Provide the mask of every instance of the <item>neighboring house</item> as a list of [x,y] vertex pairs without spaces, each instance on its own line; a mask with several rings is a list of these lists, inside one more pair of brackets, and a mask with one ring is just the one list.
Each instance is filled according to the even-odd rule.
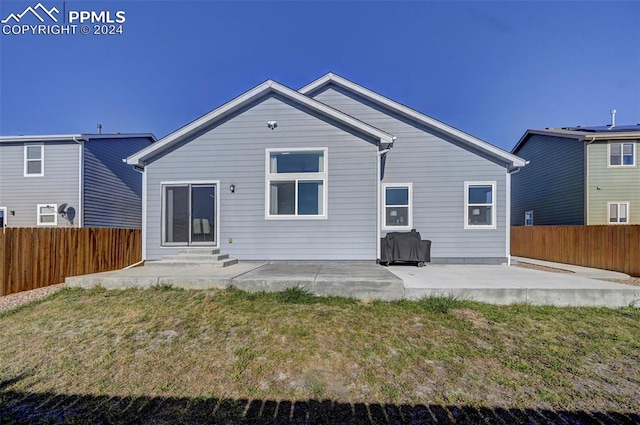
[[554,128],[527,131],[511,152],[529,161],[528,165],[512,177],[512,225],[565,225],[640,224],[640,172],[638,150],[638,142],[640,138],[640,125],[618,126]]
[[143,259],[155,260],[185,247],[217,247],[241,260],[373,260],[379,259],[380,239],[389,231],[419,230],[423,239],[431,240],[433,262],[506,263],[509,257],[509,206],[511,173],[526,164],[523,159],[331,73],[296,91],[270,79],[128,158],[127,162],[143,171]]
[[141,228],[141,206],[142,176],[124,162],[124,158],[154,142],[156,138],[150,134],[76,134],[71,135],[19,136],[0,136],[0,222],[3,227],[118,227]]

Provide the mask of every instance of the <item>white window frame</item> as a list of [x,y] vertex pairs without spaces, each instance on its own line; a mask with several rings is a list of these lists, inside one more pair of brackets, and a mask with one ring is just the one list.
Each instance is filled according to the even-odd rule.
[[[529,211],[525,211],[525,215],[524,224],[526,226],[533,226],[534,220],[533,215],[534,211],[532,210],[527,210]],[[530,215],[530,218],[528,218],[528,215]],[[528,223],[528,220],[530,220],[530,223]]]
[[[412,183],[382,183],[382,229],[391,231],[396,230],[411,230],[413,227],[413,216],[412,212],[413,208],[412,192]],[[386,199],[386,189],[389,187],[396,188],[408,188],[408,205],[406,205],[408,208],[408,221],[407,225],[403,226],[388,226],[386,223],[386,209],[390,207],[403,207],[404,205],[387,206]]]
[[[265,149],[265,219],[272,220],[285,220],[289,219],[302,220],[307,220],[328,219],[328,147],[308,148],[293,148],[269,148]],[[270,183],[277,181],[295,181],[296,185],[300,181],[323,181],[323,203],[322,208],[323,214],[319,215],[297,215],[298,201],[298,191],[296,187],[294,203],[296,213],[285,215],[281,214],[277,215],[270,214]],[[278,153],[280,152],[288,152],[292,153],[301,152],[323,152],[323,172],[313,173],[270,173],[270,157],[272,153]]]
[[7,223],[8,219],[7,216],[8,210],[7,212],[7,207],[0,207],[0,211],[4,212],[3,213],[3,226],[1,227],[7,227]]
[[[43,143],[24,143],[24,162],[23,166],[24,172],[24,177],[39,177],[44,176],[44,151],[45,151]],[[39,159],[28,159],[27,151],[28,147],[32,147],[34,146],[39,146],[41,154]],[[41,164],[41,172],[36,174],[37,173],[28,173],[28,162],[34,162],[39,160]]]
[[[611,201],[607,203],[607,224],[612,225],[621,225],[630,224],[630,201]],[[617,216],[618,221],[614,222],[609,221],[611,220],[610,211],[610,205],[617,205],[618,217]],[[627,222],[620,222],[620,205],[626,205],[626,216]]]
[[[632,141],[626,141],[624,142],[611,142],[607,143],[607,162],[608,168],[617,168],[636,167],[636,143]],[[621,164],[617,165],[611,164],[611,145],[620,145],[621,153]],[[624,164],[624,144],[628,144],[632,145],[633,153],[633,164]]]
[[[37,204],[37,209],[36,213],[37,219],[37,226],[57,226],[57,218],[58,214],[57,212],[58,204]],[[51,222],[42,222],[41,219],[43,215],[39,212],[42,207],[51,208],[53,212],[52,214],[43,214],[47,216],[53,215],[55,221]]]
[[[161,199],[161,239],[160,248],[174,248],[178,247],[189,248],[205,248],[220,247],[220,205],[221,189],[220,180],[180,180],[176,181],[160,181]],[[213,185],[216,187],[215,212],[215,219],[216,221],[214,230],[215,232],[214,236],[215,240],[213,244],[193,244],[178,242],[179,243],[165,242],[166,236],[166,228],[165,224],[166,216],[166,188],[173,186],[185,186],[188,185]],[[188,234],[191,235],[192,229],[192,221],[190,217],[188,221]],[[189,200],[191,200],[191,193]]]
[[[497,203],[496,181],[466,181],[464,184],[464,229],[497,229],[497,211],[496,207]],[[491,206],[492,214],[492,223],[489,225],[470,225],[468,215],[469,207],[474,205],[485,206]],[[492,200],[491,204],[469,204],[468,200],[469,190],[472,186],[492,186]]]

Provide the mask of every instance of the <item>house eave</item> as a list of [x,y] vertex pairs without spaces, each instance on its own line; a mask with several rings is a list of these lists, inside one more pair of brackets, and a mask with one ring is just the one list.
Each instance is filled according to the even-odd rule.
[[92,139],[111,139],[134,138],[145,138],[150,139],[154,143],[157,139],[152,133],[119,133],[117,134],[69,134],[47,135],[30,135],[8,136],[0,136],[0,143],[40,142],[46,143],[47,142],[74,141],[84,141]]
[[202,130],[240,109],[256,99],[270,93],[275,93],[322,114],[378,140],[380,144],[389,144],[393,142],[394,136],[320,102],[315,100],[272,80],[268,80],[261,84],[175,131],[152,145],[127,158],[126,162],[130,165],[144,166],[147,160],[161,153],[165,150],[187,139]]
[[531,135],[539,135],[556,137],[574,139],[578,141],[586,141],[590,142],[597,141],[622,140],[640,140],[640,132],[614,132],[610,133],[602,132],[590,132],[560,129],[553,129],[541,129],[540,130],[532,129],[527,130],[516,144],[512,150],[512,154],[517,154],[517,153],[527,141]]
[[435,130],[447,135],[465,144],[467,144],[495,158],[506,162],[511,168],[518,168],[526,165],[526,161],[517,156],[444,123],[406,106],[350,81],[331,72],[299,89],[299,92],[305,96],[314,91],[318,90],[328,84],[333,83],[365,98],[366,99]]

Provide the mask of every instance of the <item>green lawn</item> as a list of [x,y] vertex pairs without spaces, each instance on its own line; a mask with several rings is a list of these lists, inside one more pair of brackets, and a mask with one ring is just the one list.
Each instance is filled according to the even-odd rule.
[[146,290],[93,290],[65,289],[44,300],[0,314],[0,392],[27,394],[73,394],[128,397],[170,397],[281,400],[333,400],[348,403],[424,404],[640,412],[640,309],[570,308],[538,307],[526,305],[498,306],[448,299],[428,299],[417,302],[363,302],[342,298],[319,298],[298,290],[269,294],[252,294],[232,289],[217,291],[189,291],[163,287]]

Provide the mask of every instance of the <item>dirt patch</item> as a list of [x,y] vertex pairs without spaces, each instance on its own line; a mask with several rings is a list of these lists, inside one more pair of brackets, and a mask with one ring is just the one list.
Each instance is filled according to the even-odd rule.
[[561,273],[570,274],[574,272],[568,270],[557,268],[539,265],[518,261],[517,266],[523,268],[531,269],[550,272],[557,273]]
[[461,319],[466,320],[472,323],[476,328],[485,329],[489,327],[489,324],[486,318],[480,313],[476,311],[469,309],[465,308],[463,309],[456,309],[451,311],[452,314]]
[[631,278],[623,279],[600,279],[603,280],[617,283],[635,286],[640,286],[640,277],[629,277]]

